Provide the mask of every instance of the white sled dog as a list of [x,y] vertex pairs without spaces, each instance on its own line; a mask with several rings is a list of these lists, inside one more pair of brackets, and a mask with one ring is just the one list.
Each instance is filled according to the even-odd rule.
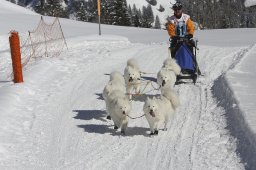
[[109,112],[109,106],[108,102],[109,104],[108,98],[111,93],[115,90],[119,90],[123,92],[124,93],[126,92],[125,81],[123,76],[120,72],[116,71],[115,71],[110,74],[110,79],[106,86],[104,87],[103,91],[102,96],[106,104],[107,119],[111,119]]
[[137,61],[134,59],[130,59],[127,61],[127,65],[124,70],[124,76],[126,87],[126,91],[130,100],[132,97],[131,92],[134,90],[136,94],[140,93],[140,86],[141,80],[140,70]]
[[149,124],[150,130],[150,135],[158,134],[158,132],[161,126],[164,124],[164,130],[167,130],[167,123],[168,123],[171,116],[175,113],[175,109],[180,105],[179,97],[170,89],[164,89],[162,94],[161,94],[160,98],[153,97],[152,99],[148,98],[146,100],[144,104],[143,109],[145,116]]
[[161,93],[163,89],[169,89],[169,88],[174,86],[176,81],[176,76],[180,74],[181,70],[180,66],[176,63],[176,60],[171,58],[167,58],[164,62],[162,67],[158,73],[157,74],[157,83],[161,88]]
[[108,97],[108,106],[110,115],[114,123],[114,128],[116,129],[121,128],[121,133],[124,134],[125,134],[127,128],[128,122],[128,115],[130,112],[132,107],[130,102],[128,98],[123,91],[117,90],[115,90],[111,92],[111,93]]
[[119,72],[117,71],[113,71],[112,73],[111,71],[110,77],[110,81],[113,80],[120,80],[118,81],[122,84],[125,84],[124,76]]

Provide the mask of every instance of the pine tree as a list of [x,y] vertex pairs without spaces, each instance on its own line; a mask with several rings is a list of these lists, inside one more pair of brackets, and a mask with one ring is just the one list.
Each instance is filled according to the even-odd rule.
[[111,15],[113,19],[113,23],[111,24],[125,26],[129,26],[131,25],[130,20],[131,20],[128,13],[127,5],[126,0],[117,0],[119,1],[114,1],[113,3],[114,5],[114,7],[113,11],[109,14]]
[[135,4],[133,4],[133,6],[131,10],[131,15],[132,13],[131,20],[131,25],[137,27],[138,27],[138,25],[134,23],[137,22],[138,22],[138,16],[137,15],[138,11]]
[[37,3],[35,2],[39,0],[18,0],[17,3],[18,5],[26,7],[27,6],[34,3]]
[[131,24],[129,24],[133,26],[134,20],[134,12],[133,14],[130,4],[128,7],[128,13],[130,20],[130,21]]
[[26,3],[25,0],[18,0],[17,4],[21,6],[26,6],[25,3]]
[[[138,16],[138,27],[141,27],[142,25],[142,13],[140,9],[139,9],[136,15]],[[135,22],[136,24],[136,21]]]
[[147,25],[149,25],[147,21],[147,17],[148,19],[147,14],[147,9],[144,5],[142,8],[142,14],[141,23],[142,27],[147,27],[145,28],[150,27]]
[[86,1],[78,1],[77,4],[78,5],[76,9],[76,11],[77,11],[75,15],[77,19],[78,20],[83,21],[87,21],[90,19],[88,18],[87,5],[88,5]]
[[64,11],[66,10],[62,8],[61,3],[59,0],[47,0],[46,10],[45,8],[46,15],[58,17],[66,17],[67,15],[66,11]]
[[59,17],[68,17],[66,9],[62,8],[61,3],[59,0],[46,0],[46,3],[45,0],[40,0],[35,7],[35,11],[43,15]]
[[126,2],[126,0],[122,0],[122,12],[123,12],[121,25],[126,26],[131,26],[131,17],[128,12],[127,0]]
[[88,14],[88,20],[89,22],[93,22],[93,23],[97,22],[97,1],[95,0],[88,0],[87,10]]
[[143,6],[142,11],[142,26],[147,28],[151,28],[154,21],[154,17],[151,5],[146,6],[148,7]]
[[134,3],[132,10],[132,15],[133,13],[132,20],[132,25],[136,27],[141,27],[141,20],[142,16],[141,18],[142,15],[140,9],[139,10],[137,9],[135,4]]
[[147,10],[148,10],[149,22],[152,24],[154,21],[154,16],[153,11],[151,5],[148,5]]
[[45,11],[46,7],[45,2],[44,0],[41,0],[37,2],[34,8],[35,11],[40,14],[45,15]]
[[112,24],[114,21],[113,15],[114,7],[114,0],[101,0],[101,23],[112,25]]
[[155,21],[155,25],[154,28],[157,29],[161,29],[160,19],[159,18],[157,14]]

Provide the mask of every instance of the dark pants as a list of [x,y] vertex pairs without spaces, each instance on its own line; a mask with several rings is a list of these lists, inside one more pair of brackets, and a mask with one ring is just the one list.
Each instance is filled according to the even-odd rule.
[[[171,55],[172,58],[175,58],[176,52],[179,50],[180,46],[185,42],[177,42],[177,40],[175,41],[172,40],[170,45]],[[193,48],[195,45],[193,44],[195,44],[193,40],[191,40],[186,43],[188,47],[192,53],[192,54],[194,57]]]

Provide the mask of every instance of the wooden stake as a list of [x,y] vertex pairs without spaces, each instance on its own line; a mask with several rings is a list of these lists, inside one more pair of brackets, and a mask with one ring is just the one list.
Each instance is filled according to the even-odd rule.
[[14,31],[12,31],[10,36],[9,38],[10,46],[12,61],[13,70],[14,78],[14,83],[19,83],[23,82],[22,68],[21,59],[20,44],[18,32]]

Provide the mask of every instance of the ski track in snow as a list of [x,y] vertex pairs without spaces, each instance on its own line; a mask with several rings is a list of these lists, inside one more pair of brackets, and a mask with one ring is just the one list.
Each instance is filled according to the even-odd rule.
[[[121,137],[120,132],[113,129],[113,123],[105,118],[105,104],[101,97],[102,89],[110,78],[106,75],[115,70],[123,72],[127,59],[133,57],[137,59],[142,71],[155,74],[144,75],[153,79],[162,65],[163,60],[168,56],[167,44],[156,44],[152,45],[134,44],[124,41],[77,41],[72,39],[67,43],[72,45],[63,57],[55,58],[50,58],[32,65],[25,72],[32,72],[40,62],[47,63],[49,67],[40,72],[43,76],[52,71],[56,72],[55,77],[46,77],[41,79],[39,84],[48,84],[43,86],[35,86],[30,91],[31,98],[37,93],[38,98],[27,103],[28,111],[31,117],[24,126],[23,134],[16,134],[18,139],[24,138],[19,145],[11,147],[9,152],[18,151],[12,154],[14,158],[0,164],[5,169],[69,169],[96,169],[171,169],[181,170],[216,169],[244,169],[236,152],[236,140],[231,136],[226,128],[226,122],[224,110],[217,106],[217,101],[213,98],[211,90],[214,80],[229,69],[236,60],[235,56],[245,49],[226,48],[202,46],[199,52],[198,61],[206,76],[200,77],[197,84],[183,84],[174,87],[180,97],[181,105],[177,110],[166,131],[160,131],[158,136],[149,137],[149,127],[145,117],[129,121],[127,135]],[[133,108],[130,116],[135,117],[143,114],[142,108],[144,98],[140,97],[132,101]],[[108,60],[113,60],[114,65]],[[154,90],[151,94],[157,94]]]

